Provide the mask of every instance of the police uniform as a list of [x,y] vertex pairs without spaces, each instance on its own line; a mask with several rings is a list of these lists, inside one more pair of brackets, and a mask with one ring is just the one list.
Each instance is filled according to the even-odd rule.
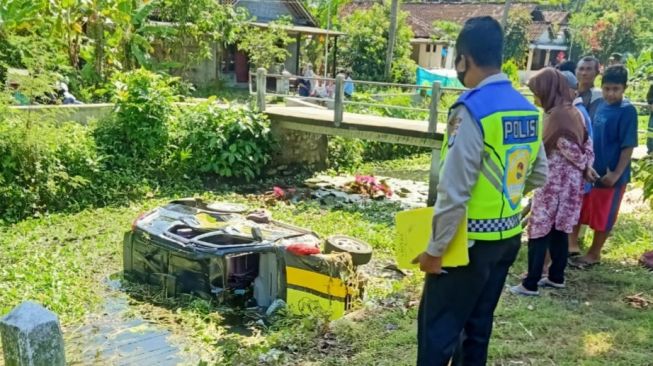
[[438,275],[427,274],[418,317],[418,365],[447,365],[456,349],[455,361],[467,365],[485,365],[492,326],[493,313],[503,288],[508,270],[516,258],[520,246],[521,228],[521,200],[524,193],[546,182],[547,162],[542,142],[542,120],[538,110],[512,87],[511,83],[505,74],[496,74],[485,79],[476,88],[464,93],[452,107],[441,154],[440,177],[431,238],[426,252],[433,256],[441,256],[449,245],[466,211],[470,264],[464,267],[446,268],[446,272]]

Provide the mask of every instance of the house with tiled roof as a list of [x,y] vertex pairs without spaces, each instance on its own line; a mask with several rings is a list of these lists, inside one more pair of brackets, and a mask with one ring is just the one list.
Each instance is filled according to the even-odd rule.
[[[290,23],[280,27],[295,41],[287,46],[288,56],[285,61],[285,69],[293,74],[299,74],[303,63],[313,62],[303,57],[303,49],[311,40],[323,42],[328,38],[329,44],[330,58],[334,62],[328,67],[330,72],[335,73],[337,54],[337,40],[344,33],[320,28],[317,21],[310,13],[300,0],[215,0],[225,5],[246,9],[252,20],[248,23],[253,26],[264,28],[268,27],[271,22],[282,19],[289,19]],[[212,56],[191,67],[185,77],[197,85],[207,85],[219,79],[225,80],[229,83],[243,86],[248,83],[251,65],[247,54],[239,50],[237,44],[225,45],[213,45]],[[172,24],[161,18],[155,10],[150,18],[152,24],[168,25]],[[270,79],[270,83],[274,84],[275,79]],[[270,72],[280,71],[274,69]]]
[[[471,3],[449,2],[421,2],[417,3],[402,3],[399,9],[408,13],[407,22],[412,29],[414,34],[412,58],[421,66],[425,68],[453,68],[454,53],[452,42],[442,40],[439,30],[434,27],[434,23],[438,21],[448,21],[462,25],[467,19],[478,16],[490,16],[500,21],[503,15],[505,5],[501,3]],[[528,28],[529,53],[527,70],[537,70],[557,60],[568,52],[568,32],[567,27],[570,13],[559,11],[541,11],[538,5],[529,3],[512,4],[511,9],[524,9],[532,16],[532,23]],[[377,1],[354,1],[342,9],[343,15],[349,14],[357,10],[371,8]]]
[[[332,30],[321,29],[315,19],[300,0],[223,0],[223,3],[231,4],[235,7],[246,9],[255,20],[250,24],[261,27],[267,27],[269,23],[284,17],[291,19],[291,25],[282,27],[295,41],[288,48],[289,56],[285,62],[285,67],[291,74],[299,74],[303,63],[311,62],[311,60],[302,60],[302,46],[310,39],[318,39],[322,41],[328,37],[329,45],[334,61],[330,68],[332,73],[335,74],[335,61],[337,57],[337,38],[343,34]],[[235,73],[235,82],[240,83],[248,82],[249,62],[246,54],[238,50],[236,46],[232,45],[223,53],[222,68],[223,74]]]

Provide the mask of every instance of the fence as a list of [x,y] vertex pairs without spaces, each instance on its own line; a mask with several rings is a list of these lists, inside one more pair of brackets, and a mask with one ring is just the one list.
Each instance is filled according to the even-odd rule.
[[[344,95],[345,75],[339,74],[336,78],[314,77],[307,77],[289,74],[268,74],[265,69],[259,68],[256,73],[250,73],[249,84],[250,95],[256,95],[257,107],[260,111],[265,111],[266,96],[286,98],[291,96],[303,100],[311,102],[333,104],[334,118],[334,126],[339,127],[343,120],[345,106],[351,105],[423,112],[428,112],[428,132],[437,132],[437,126],[438,116],[444,116],[448,115],[448,110],[439,110],[439,103],[445,92],[460,94],[468,89],[442,87],[439,82],[435,82],[431,87],[409,84],[353,80],[347,81],[356,85],[360,85],[393,88],[401,88],[417,91],[413,93],[387,94],[376,94],[372,97],[413,96],[430,88],[431,98],[429,108],[423,108],[348,100]],[[299,79],[314,80],[318,82],[335,84],[332,97],[328,95],[323,97],[300,96],[291,94],[290,81]],[[281,81],[282,85],[289,86],[281,93],[278,87],[276,92],[267,92],[267,78],[275,78],[277,83]],[[642,102],[631,102],[636,108],[647,108],[649,104]],[[532,97],[530,90],[521,87],[519,91],[526,97]],[[255,77],[256,90],[253,89],[252,77]],[[638,134],[646,134],[645,130],[639,129]]]

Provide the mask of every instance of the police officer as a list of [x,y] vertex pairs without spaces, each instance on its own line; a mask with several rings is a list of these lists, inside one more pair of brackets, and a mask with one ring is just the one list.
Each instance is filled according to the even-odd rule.
[[[451,109],[440,161],[440,179],[430,242],[425,252],[415,259],[426,274],[425,283],[418,316],[418,365],[447,365],[453,357],[454,364],[485,365],[492,328],[493,314],[504,285],[508,270],[516,258],[520,245],[521,227],[520,223],[521,201],[524,192],[545,184],[547,165],[541,134],[542,128],[540,115],[536,107],[515,90],[506,75],[501,72],[503,48],[503,32],[498,22],[490,17],[478,17],[467,20],[456,41],[457,56],[455,65],[459,79],[469,90],[461,96]],[[441,259],[464,216],[467,211],[467,225],[470,262],[467,266],[443,269]]]

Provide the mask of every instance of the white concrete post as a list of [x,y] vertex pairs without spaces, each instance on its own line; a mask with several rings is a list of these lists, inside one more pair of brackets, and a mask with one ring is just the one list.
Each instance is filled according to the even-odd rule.
[[334,100],[335,98],[334,108],[334,124],[337,128],[341,124],[343,120],[344,110],[344,89],[345,75],[341,74],[336,75],[335,88],[335,93]]
[[285,95],[289,94],[290,84],[290,80],[291,74],[284,67],[282,72],[281,73],[281,77],[280,82],[277,83],[277,93],[280,94]]
[[527,72],[531,71],[532,67],[532,64],[534,56],[534,48],[529,48],[528,59],[526,69]]
[[0,332],[6,366],[65,366],[64,342],[58,319],[56,315],[38,304],[28,301],[21,304],[15,308],[6,316],[0,320]]
[[259,112],[264,112],[266,107],[266,101],[265,99],[267,83],[266,78],[266,69],[260,67],[257,71],[257,75],[256,79],[257,85],[257,106]]
[[429,109],[429,116],[428,133],[435,133],[437,128],[438,106],[440,100],[441,90],[441,84],[438,80],[432,84],[431,101]]

